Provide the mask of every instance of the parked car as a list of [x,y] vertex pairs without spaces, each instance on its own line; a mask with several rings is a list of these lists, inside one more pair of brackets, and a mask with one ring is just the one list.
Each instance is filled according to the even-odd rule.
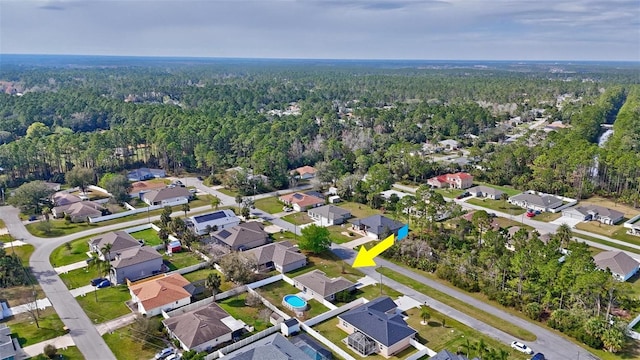
[[522,343],[517,341],[513,341],[511,344],[511,347],[516,350],[522,352],[526,354],[533,354],[533,350],[526,345]]
[[461,199],[471,196],[471,194],[467,191],[457,196],[456,199]]
[[197,180],[202,181],[204,180],[202,176],[198,176],[197,179]]
[[30,221],[34,221],[37,220],[37,216],[35,215],[31,215],[28,220]]
[[541,353],[537,353],[529,360],[546,360],[545,356]]
[[97,286],[107,279],[103,278],[95,278],[90,281],[90,284],[93,286]]
[[110,281],[105,279],[106,280],[104,280],[97,285],[97,288],[103,288],[111,286],[111,285]]
[[170,355],[174,353],[174,349],[172,347],[168,347],[163,349],[162,350],[155,354],[155,359],[164,359]]
[[536,214],[533,212],[528,212],[527,211],[526,216],[530,218],[535,217]]
[[177,360],[181,359],[181,355],[177,353],[174,353],[170,355],[163,360]]
[[293,208],[285,206],[284,208],[283,206],[283,211],[288,212],[292,212],[293,210]]

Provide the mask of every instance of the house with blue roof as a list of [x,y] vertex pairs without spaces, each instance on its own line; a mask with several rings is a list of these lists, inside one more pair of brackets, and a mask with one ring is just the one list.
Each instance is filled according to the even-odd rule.
[[396,303],[389,297],[384,296],[356,307],[338,316],[338,327],[348,333],[347,345],[359,354],[365,356],[376,353],[388,358],[410,346],[417,332],[406,323],[397,307]]

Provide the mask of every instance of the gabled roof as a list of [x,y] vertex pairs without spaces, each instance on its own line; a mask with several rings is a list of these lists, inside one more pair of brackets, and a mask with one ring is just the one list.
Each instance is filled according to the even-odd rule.
[[104,208],[100,205],[96,203],[88,201],[84,201],[82,202],[78,202],[67,206],[63,206],[56,208],[56,212],[61,211],[73,217],[97,217],[102,215],[102,211]]
[[296,193],[289,194],[280,196],[280,199],[285,202],[298,205],[301,207],[305,207],[324,203],[324,199],[321,199],[315,196],[302,193]]
[[[15,346],[14,348],[14,341],[11,336],[11,330],[6,326],[8,325],[4,324],[0,324],[0,359],[7,359],[16,356],[17,352]],[[17,345],[17,340],[15,342]]]
[[603,217],[609,218],[613,220],[622,218],[624,215],[623,213],[612,209],[596,205],[586,204],[588,205],[577,206],[572,209],[586,216],[587,215],[597,215]]
[[387,347],[389,347],[406,338],[415,334],[415,330],[408,326],[401,316],[394,311],[398,307],[390,297],[385,296],[361,305],[352,309],[338,317],[350,324],[366,335]]
[[478,186],[476,186],[468,189],[467,191],[471,193],[477,193],[490,194],[497,198],[501,196],[504,192],[500,190],[490,187],[482,185]]
[[68,192],[58,192],[52,195],[53,202],[56,207],[60,206],[69,205],[75,203],[80,202],[83,200],[81,198],[75,195],[67,193]]
[[[110,264],[116,269],[122,268],[160,258],[162,257],[157,251],[152,248],[148,246],[141,246],[143,247],[130,248],[123,251],[118,254],[115,259]],[[110,253],[115,253],[112,249]]]
[[304,254],[300,253],[297,247],[293,246],[290,242],[286,241],[274,243],[265,245],[246,251],[246,253],[251,254],[256,258],[258,266],[273,261],[277,266],[283,267],[307,258]]
[[292,173],[297,172],[301,176],[308,174],[315,175],[316,171],[317,171],[314,167],[310,166],[302,166],[291,171]]
[[207,305],[185,313],[163,320],[163,324],[183,343],[189,348],[192,348],[224,335],[233,331],[221,320],[231,316],[214,302]]
[[358,226],[363,225],[368,228],[366,230],[377,235],[384,233],[386,229],[393,233],[405,225],[402,223],[378,214],[361,219],[358,219],[351,221],[353,224]]
[[228,228],[217,231],[212,234],[213,237],[231,247],[240,247],[244,245],[252,243],[259,240],[267,241],[267,234],[261,224],[257,222],[250,222],[241,224]]
[[429,360],[469,360],[466,356],[453,353],[445,349],[446,350],[442,350],[435,355],[429,358]]
[[187,288],[191,287],[189,281],[180,274],[176,273],[167,276],[134,284],[128,287],[132,293],[137,297],[147,311],[156,308],[173,303],[177,301],[191,296],[191,292]]
[[225,208],[224,210],[215,211],[215,212],[209,213],[202,215],[190,217],[195,224],[202,224],[213,221],[225,218],[231,218],[234,220],[238,220],[234,212]]
[[632,271],[638,266],[638,262],[631,257],[625,253],[621,251],[606,251],[595,255],[594,260],[597,267],[601,269],[605,269],[609,268],[613,274],[625,275]]
[[322,217],[329,219],[343,218],[347,218],[351,216],[351,213],[347,210],[337,206],[331,205],[327,205],[315,208],[308,211],[310,213],[317,214]]
[[296,281],[320,295],[326,297],[350,288],[354,286],[354,283],[342,277],[332,278],[328,278],[324,272],[316,269],[308,273],[300,275],[293,280]]
[[175,186],[177,187],[158,189],[160,190],[153,190],[147,193],[143,194],[143,198],[147,199],[151,202],[157,202],[169,199],[180,197],[184,197],[189,198],[191,195],[189,191],[185,188]]
[[280,334],[277,333],[252,343],[244,347],[221,358],[225,360],[311,360],[312,358],[295,345],[290,342]]
[[463,172],[457,172],[459,173],[447,174],[448,177],[452,178],[469,179],[473,179],[473,176],[467,173]]
[[541,196],[537,194],[526,193],[522,193],[511,197],[510,200],[513,200],[527,203],[542,207],[548,207],[552,205],[562,201],[561,199],[554,196],[548,195],[543,195]]
[[110,250],[112,254],[118,253],[130,248],[136,248],[140,247],[140,243],[135,239],[128,233],[124,231],[114,231],[94,237],[89,241],[90,245],[94,246],[100,249],[104,247],[107,244],[112,244],[111,250]]
[[142,191],[148,191],[161,189],[166,187],[165,183],[157,182],[142,181],[139,181],[132,183],[130,194],[134,194],[138,193]]

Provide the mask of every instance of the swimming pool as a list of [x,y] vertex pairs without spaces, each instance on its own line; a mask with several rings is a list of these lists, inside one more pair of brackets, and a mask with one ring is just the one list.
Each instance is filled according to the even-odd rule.
[[294,311],[304,311],[308,308],[308,304],[305,300],[298,296],[289,294],[290,295],[285,295],[283,299],[283,305],[284,305],[288,308]]

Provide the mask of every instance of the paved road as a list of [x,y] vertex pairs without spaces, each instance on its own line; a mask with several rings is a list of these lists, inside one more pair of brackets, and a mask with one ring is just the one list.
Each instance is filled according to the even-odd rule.
[[[386,267],[460,300],[466,303],[531,332],[537,336],[537,340],[533,342],[524,342],[536,351],[544,352],[546,358],[552,360],[585,359],[598,359],[584,349],[563,338],[558,334],[485,303],[461,292],[419,275],[402,267],[380,258],[376,258],[376,263],[380,266]],[[514,337],[488,325],[449,306],[388,278],[376,272],[374,267],[365,267],[358,270],[375,279],[382,278],[383,283],[421,302],[425,302],[436,310],[461,322],[495,339],[507,344],[514,340]],[[331,250],[338,256],[351,264],[357,252],[336,244],[332,244]]]

